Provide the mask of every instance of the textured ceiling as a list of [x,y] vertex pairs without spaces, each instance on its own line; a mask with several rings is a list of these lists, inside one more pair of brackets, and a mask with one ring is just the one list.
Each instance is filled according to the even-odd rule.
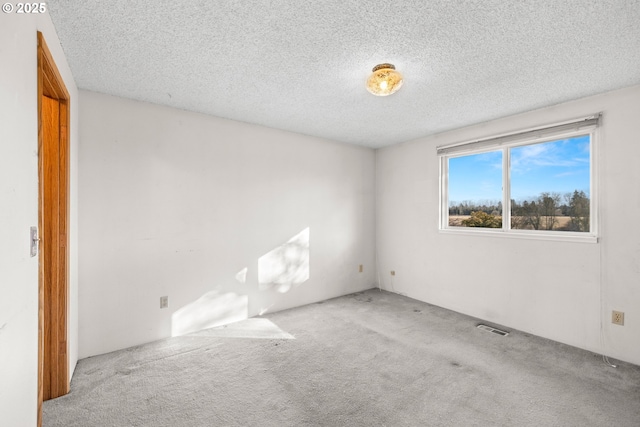
[[[640,0],[568,1],[478,1],[422,0],[408,1],[322,0],[313,2],[268,0],[260,1],[185,0],[134,2],[127,0],[49,0],[48,5],[54,25],[79,88],[371,147],[382,147],[439,132],[640,83]],[[392,62],[405,78],[403,89],[388,97],[374,97],[363,86],[373,66],[382,62]]]

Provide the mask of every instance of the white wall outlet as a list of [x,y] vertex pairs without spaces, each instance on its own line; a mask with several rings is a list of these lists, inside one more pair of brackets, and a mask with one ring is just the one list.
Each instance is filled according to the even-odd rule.
[[168,308],[168,296],[161,296],[160,299],[160,307],[161,309]]
[[624,312],[617,311],[613,310],[615,311],[612,311],[612,323],[615,324],[623,326],[624,324]]

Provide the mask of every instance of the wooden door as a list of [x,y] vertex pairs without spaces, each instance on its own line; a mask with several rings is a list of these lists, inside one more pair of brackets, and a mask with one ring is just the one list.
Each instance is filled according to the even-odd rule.
[[69,393],[67,327],[68,305],[68,240],[69,192],[69,97],[63,82],[44,41],[42,34],[38,32],[38,144],[40,256],[39,261],[39,331],[38,426],[42,421],[42,402]]

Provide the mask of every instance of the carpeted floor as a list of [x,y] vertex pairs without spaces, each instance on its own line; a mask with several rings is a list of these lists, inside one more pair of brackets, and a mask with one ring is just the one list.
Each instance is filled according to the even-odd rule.
[[195,426],[623,426],[640,426],[640,367],[619,362],[617,370],[604,364],[598,355],[516,331],[505,337],[477,329],[478,320],[395,294],[370,290],[186,336],[168,339],[80,361],[74,374],[69,395],[44,403],[44,427],[134,426],[173,427]]

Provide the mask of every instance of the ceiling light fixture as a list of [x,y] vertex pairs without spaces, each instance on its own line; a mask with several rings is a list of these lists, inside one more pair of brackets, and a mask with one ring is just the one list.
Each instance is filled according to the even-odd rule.
[[373,72],[367,81],[367,90],[374,95],[379,96],[386,96],[394,93],[399,90],[403,83],[403,79],[402,74],[395,70],[394,64],[384,63],[375,66],[372,70]]

